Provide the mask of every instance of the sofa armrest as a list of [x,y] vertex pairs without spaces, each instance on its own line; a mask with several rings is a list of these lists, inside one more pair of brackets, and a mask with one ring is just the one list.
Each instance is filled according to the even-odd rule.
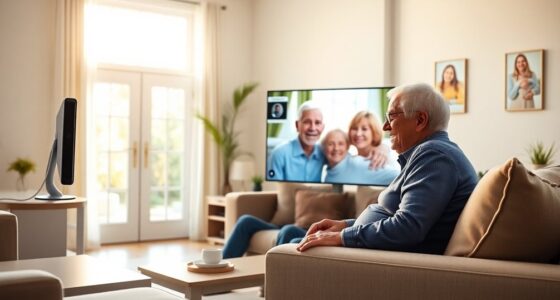
[[270,221],[274,215],[277,207],[277,192],[234,192],[226,194],[225,231],[225,236],[227,237],[233,228],[238,218],[245,214],[253,215],[266,221]]
[[17,217],[13,214],[9,212],[0,210],[0,261],[18,260],[18,230]]
[[12,271],[0,272],[0,294],[2,299],[35,300],[35,299],[50,300],[57,300],[62,299],[63,295],[61,282],[57,277],[47,272],[38,270],[21,270],[19,271]]
[[266,300],[283,299],[553,299],[560,294],[560,266],[556,265],[493,260],[387,251],[338,247],[321,247],[313,248],[303,253],[298,252],[294,244],[276,246],[266,253]]

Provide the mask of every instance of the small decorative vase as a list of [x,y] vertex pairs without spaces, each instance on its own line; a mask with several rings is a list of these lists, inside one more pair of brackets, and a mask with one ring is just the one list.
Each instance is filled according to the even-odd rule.
[[260,183],[255,183],[253,187],[253,191],[262,191],[262,184]]
[[25,186],[24,179],[21,175],[16,181],[16,190],[19,191],[25,191]]
[[536,170],[543,168],[547,166],[546,164],[533,164],[533,169]]

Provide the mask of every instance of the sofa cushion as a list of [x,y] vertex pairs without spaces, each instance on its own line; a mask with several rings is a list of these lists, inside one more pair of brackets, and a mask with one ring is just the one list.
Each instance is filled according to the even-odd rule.
[[345,218],[348,214],[349,203],[347,193],[326,192],[310,190],[301,190],[296,193],[295,208],[295,225],[304,228],[309,228],[314,223],[324,219],[329,219],[340,220]]
[[277,204],[277,209],[270,223],[281,226],[287,224],[293,224],[295,219],[294,217],[295,213],[295,195],[298,190],[312,189],[313,190],[329,191],[333,190],[331,186],[321,185],[316,184],[310,185],[294,183],[279,183],[278,189]]
[[[468,201],[459,219],[445,253],[447,255],[536,262],[552,262],[560,252],[560,235],[557,230],[560,226],[560,186],[529,171],[515,158],[507,161],[504,165],[491,169],[479,182]],[[553,178],[552,174],[560,175],[560,166],[535,172],[544,174],[549,178]]]
[[348,218],[356,218],[371,204],[377,203],[379,195],[383,190],[384,188],[380,187],[358,186],[355,197],[355,205],[353,209],[349,214]]

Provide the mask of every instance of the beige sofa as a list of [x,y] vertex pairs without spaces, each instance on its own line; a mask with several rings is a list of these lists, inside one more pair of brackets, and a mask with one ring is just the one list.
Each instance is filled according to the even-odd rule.
[[[245,214],[256,216],[268,222],[272,220],[278,208],[278,191],[267,191],[265,192],[234,192],[226,195],[226,211],[225,234],[226,240],[233,228],[238,218]],[[371,203],[376,201],[378,194],[383,190],[379,188],[366,188],[360,190],[347,192],[349,204],[348,211],[348,218],[352,218],[357,217],[366,206]],[[264,254],[276,245],[276,238],[279,230],[265,230],[257,232],[252,238],[248,250],[248,255],[257,254]],[[305,189],[305,185],[301,184],[292,184],[291,192],[295,192],[300,187]],[[313,185],[313,190],[317,190],[317,185]]]
[[[251,241],[250,253],[266,253],[266,300],[283,299],[560,299],[560,266],[556,264],[489,259],[443,255],[434,255],[365,249],[334,247],[323,247],[313,248],[303,253],[296,251],[294,243],[273,247],[276,231],[267,231],[255,235]],[[231,193],[226,198],[226,233],[232,229],[236,218],[246,213],[270,220],[276,208],[277,192],[259,193]],[[540,179],[513,162],[484,179],[484,185],[510,184],[504,188],[500,186],[494,189],[496,193],[504,192],[497,208],[501,213],[507,209],[506,197],[518,195],[535,194],[530,188],[517,181],[519,177],[512,169],[516,168],[526,173],[524,179],[544,184],[555,193],[560,193],[558,166],[555,172],[556,184]],[[538,240],[553,239],[560,235],[560,230],[556,226],[534,234]],[[509,233],[524,230],[514,225],[505,224],[505,230],[499,228],[503,224],[493,224],[493,231]],[[476,189],[468,204],[475,203],[472,197],[489,197]],[[557,208],[560,197],[556,197],[553,203],[544,204],[544,208]],[[517,242],[516,248],[531,248],[527,243]],[[355,197],[356,206],[364,206],[362,197]],[[461,218],[456,228],[455,237],[458,227],[465,225]],[[498,212],[492,212],[495,220]],[[486,245],[478,246],[483,250]]]
[[[47,272],[39,270],[23,270],[19,271],[0,272],[0,299],[11,300],[58,300],[63,299],[63,284],[56,276]],[[99,300],[120,299],[125,300],[129,299],[134,300],[142,299],[153,300],[165,300],[182,299],[158,289],[145,287],[147,288],[137,288],[107,292],[77,296],[64,298],[70,300]],[[17,217],[9,212],[0,210],[0,261],[18,260],[18,252]]]

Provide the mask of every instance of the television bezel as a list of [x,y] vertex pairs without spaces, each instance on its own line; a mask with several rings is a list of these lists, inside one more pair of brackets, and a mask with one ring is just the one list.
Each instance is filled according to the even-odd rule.
[[[265,160],[264,167],[265,171],[264,175],[265,180],[270,182],[287,183],[316,184],[329,185],[333,185],[333,191],[342,192],[344,185],[353,186],[387,187],[389,185],[373,184],[345,183],[319,182],[304,181],[294,180],[279,180],[269,179],[268,174],[268,132],[269,128],[268,124],[268,118],[269,114],[268,107],[268,100],[270,93],[275,92],[311,91],[334,90],[355,90],[386,89],[388,91],[396,87],[394,86],[372,86],[368,87],[347,87],[325,88],[283,89],[275,90],[267,90],[265,98],[266,102],[265,124],[265,137],[264,141],[265,147]],[[381,125],[383,125],[383,116],[379,116],[380,118]]]

